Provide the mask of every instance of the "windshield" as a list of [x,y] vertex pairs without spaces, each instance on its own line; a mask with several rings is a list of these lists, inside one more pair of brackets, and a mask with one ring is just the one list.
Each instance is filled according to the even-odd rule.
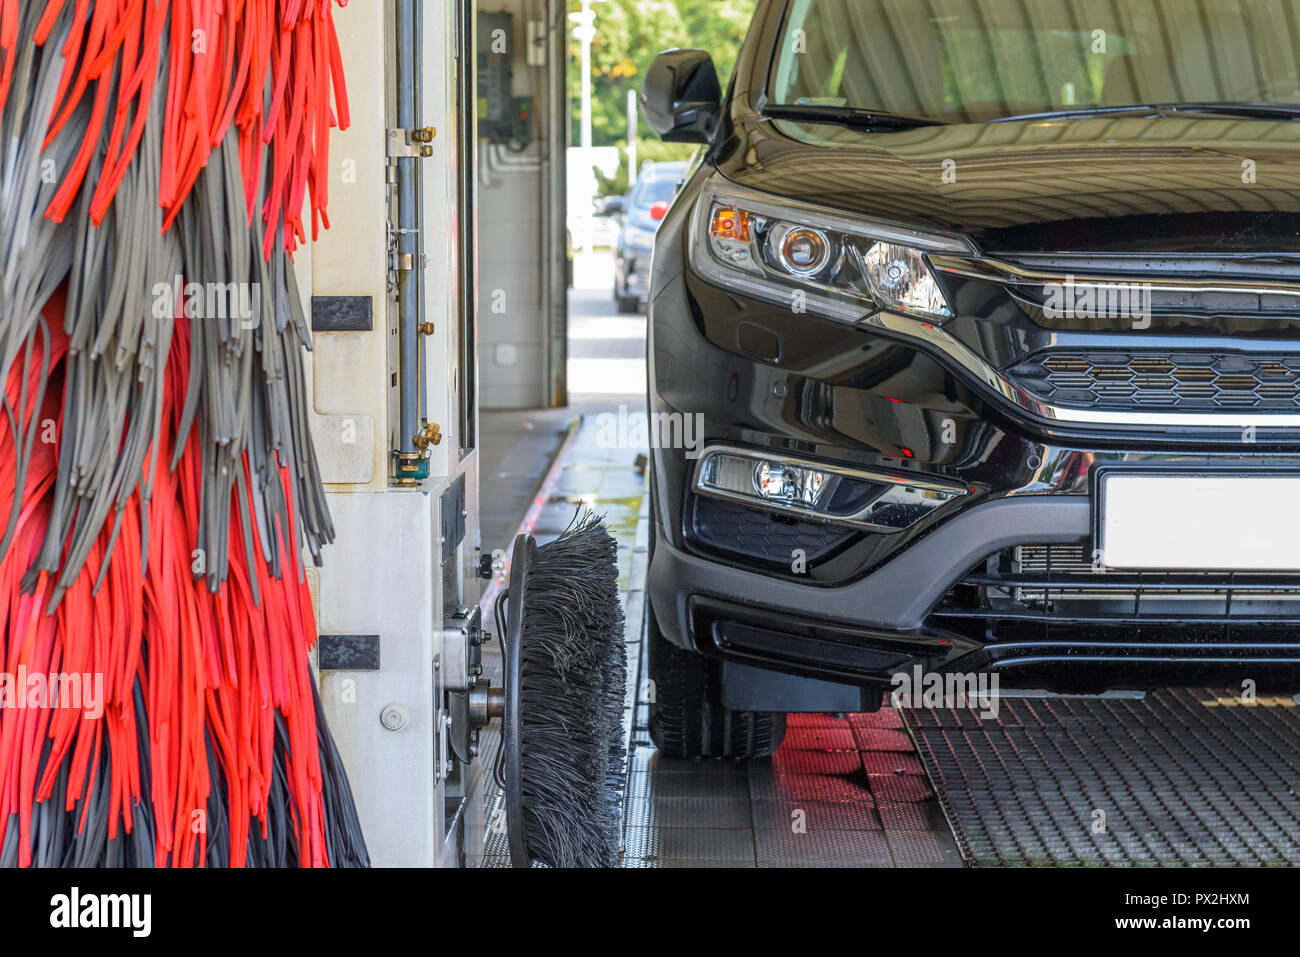
[[769,93],[773,105],[844,106],[957,122],[978,122],[1024,114],[1158,103],[1229,102],[1300,104],[1300,0],[934,0],[791,0]]

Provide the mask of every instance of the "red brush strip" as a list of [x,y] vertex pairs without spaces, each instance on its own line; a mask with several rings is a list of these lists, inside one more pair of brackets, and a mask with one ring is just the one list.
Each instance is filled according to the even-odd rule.
[[[92,792],[108,774],[109,838],[133,830],[135,808],[148,805],[155,830],[154,863],[186,866],[206,863],[207,808],[221,786],[233,865],[245,864],[250,825],[267,835],[278,712],[287,732],[286,777],[299,857],[304,864],[328,865],[315,707],[307,656],[316,632],[307,586],[292,570],[277,580],[266,570],[258,528],[245,529],[233,497],[229,580],[214,594],[191,571],[191,548],[198,535],[203,476],[199,431],[194,429],[174,471],[170,468],[190,363],[188,326],[177,325],[168,359],[162,434],[148,457],[154,487],[148,504],[136,493],[125,503],[109,560],[110,522],[53,614],[48,613],[55,580],[43,572],[25,593],[22,585],[47,533],[57,472],[57,437],[34,444],[22,488],[17,487],[18,450],[33,422],[61,424],[63,367],[67,350],[61,292],[44,309],[48,327],[1,377],[18,432],[0,415],[0,510],[22,497],[11,546],[0,562],[0,663],[7,675],[56,673],[102,680],[101,713],[48,700],[33,707],[0,706],[0,844],[16,814],[20,864],[29,865],[35,805],[56,798],[62,768],[68,769],[63,804],[84,830]],[[88,130],[45,215],[58,222],[68,216],[83,188],[91,190],[90,219],[102,222],[138,150],[161,82],[163,100],[158,201],[170,226],[213,153],[228,136],[236,136],[249,220],[260,215],[267,259],[279,241],[291,253],[306,237],[302,213],[309,195],[314,238],[318,222],[327,224],[328,134],[350,124],[341,59],[330,0],[45,0],[32,43],[58,42],[63,61],[44,143],[62,134],[77,111],[88,103]],[[18,3],[40,0],[0,0],[0,109],[7,98],[20,48]],[[293,527],[272,530],[284,555],[297,554]],[[69,4],[73,23],[65,38],[53,34]],[[148,794],[138,740],[148,736]],[[143,697],[147,728],[137,727],[136,688]],[[292,483],[283,468],[279,477],[292,515]],[[87,182],[97,150],[106,150],[94,183]],[[46,392],[36,400],[43,361],[50,369]],[[222,778],[214,781],[208,758],[209,741]]]
[[[107,528],[53,616],[46,612],[55,581],[42,573],[33,592],[23,594],[20,581],[39,551],[48,523],[57,463],[55,443],[36,442],[23,489],[15,489],[15,435],[0,415],[0,509],[20,490],[23,501],[13,545],[0,563],[0,660],[6,673],[89,675],[102,679],[102,714],[48,699],[34,707],[0,706],[0,843],[14,813],[18,814],[20,864],[27,867],[35,803],[51,799],[65,758],[69,772],[65,804],[84,828],[85,792],[96,784],[104,750],[109,753],[110,838],[133,827],[132,807],[149,801],[156,830],[155,863],[163,867],[205,863],[209,801],[218,783],[210,778],[206,741],[210,737],[227,786],[226,804],[232,865],[245,864],[249,823],[258,818],[265,834],[272,782],[276,711],[283,715],[289,738],[286,760],[291,812],[302,863],[327,867],[318,732],[307,655],[316,637],[308,587],[291,570],[277,580],[267,572],[257,527],[249,529],[253,553],[244,553],[244,533],[234,501],[229,581],[214,594],[191,571],[191,548],[198,531],[202,457],[195,430],[174,471],[168,469],[190,362],[188,326],[177,325],[167,373],[162,437],[150,455],[155,483],[150,508],[148,569],[141,574],[140,493],[129,499],[102,588],[93,594],[112,527]],[[47,344],[39,340],[10,369],[4,389],[13,409],[22,409],[23,386],[34,397],[45,349],[52,367],[50,383],[39,409],[31,401],[17,422],[24,431],[34,416],[62,425],[61,380],[68,341],[61,331],[63,300],[57,296],[44,313],[51,331]],[[150,793],[142,794],[134,690],[138,680],[143,690],[148,724]],[[283,554],[297,554],[291,530],[278,530]],[[292,484],[282,468],[283,495],[292,503]]]
[[[259,213],[266,230],[264,252],[268,259],[279,231],[284,249],[292,253],[307,236],[302,219],[305,200],[309,197],[313,239],[319,222],[327,224],[328,130],[348,127],[350,120],[340,51],[329,0],[76,0],[74,24],[60,51],[65,58],[45,145],[62,131],[78,106],[90,97],[90,131],[45,215],[63,222],[81,191],[105,125],[111,131],[106,160],[92,188],[91,220],[101,223],[139,146],[159,76],[160,55],[166,42],[168,54],[159,197],[166,229],[171,225],[213,152],[234,127],[250,217]],[[17,0],[0,0],[0,108],[7,98],[19,44]],[[67,0],[47,0],[33,41],[47,44]],[[260,211],[253,210],[269,148],[270,184]],[[264,95],[270,90],[270,106],[264,109]]]

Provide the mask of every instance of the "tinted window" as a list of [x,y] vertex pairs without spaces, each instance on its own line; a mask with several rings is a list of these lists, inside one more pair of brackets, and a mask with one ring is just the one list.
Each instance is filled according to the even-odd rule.
[[791,0],[772,84],[773,103],[846,105],[961,122],[1079,107],[1206,101],[1300,103],[1300,0],[1031,0]]

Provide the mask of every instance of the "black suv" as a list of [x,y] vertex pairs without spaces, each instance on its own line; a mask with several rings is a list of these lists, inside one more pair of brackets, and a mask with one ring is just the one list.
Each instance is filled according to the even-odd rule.
[[665,435],[699,440],[658,442],[652,456],[653,552],[650,566],[652,730],[660,748],[675,755],[761,755],[779,744],[785,712],[870,710],[902,675],[996,675],[1002,692],[1093,693],[1207,682],[1300,690],[1300,32],[1300,0],[944,0],[761,0],[724,98],[707,52],[677,49],[660,54],[642,84],[642,112],[665,140],[705,143],[655,242],[650,299],[649,400]]

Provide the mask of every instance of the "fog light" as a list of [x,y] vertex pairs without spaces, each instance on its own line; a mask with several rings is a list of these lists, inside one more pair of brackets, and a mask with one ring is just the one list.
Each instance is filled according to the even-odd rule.
[[753,476],[754,486],[761,497],[767,501],[811,507],[816,504],[831,476],[827,473],[797,466],[764,460],[755,465]]
[[706,449],[699,460],[693,485],[696,494],[743,503],[755,508],[797,515],[814,520],[881,531],[895,531],[907,528],[968,492],[966,487],[945,481],[900,476],[783,456],[779,458],[734,447],[713,446]]

